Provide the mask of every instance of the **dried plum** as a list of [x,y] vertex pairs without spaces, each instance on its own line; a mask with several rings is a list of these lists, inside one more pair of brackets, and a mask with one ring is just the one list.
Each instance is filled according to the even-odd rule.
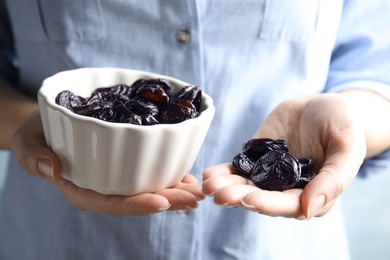
[[248,155],[251,159],[255,161],[257,160],[265,154],[270,151],[277,150],[282,150],[288,152],[287,143],[283,140],[275,140],[267,138],[254,138],[256,139],[251,139],[246,142],[243,146],[243,149],[244,153]]
[[294,188],[304,188],[309,181],[313,179],[316,175],[313,162],[310,158],[302,157],[304,158],[300,158],[299,161],[301,168],[301,175],[299,180],[294,186]]
[[130,100],[124,104],[126,108],[127,108],[137,114],[142,115],[150,115],[154,116],[158,115],[159,111],[159,109],[157,105],[155,103],[146,101],[138,100]]
[[[161,123],[170,124],[177,123],[190,119],[195,118],[198,114],[194,106],[189,102],[185,102],[185,104],[183,104],[179,102],[175,102],[173,103],[169,103],[165,105],[160,107],[160,109],[158,117],[158,121]],[[190,104],[191,106],[188,105]]]
[[306,184],[316,176],[313,161],[309,158],[305,157],[298,159],[289,153],[287,145],[284,140],[274,140],[266,138],[257,138],[247,141],[243,146],[242,151],[233,158],[232,164],[237,174],[249,179],[258,187],[267,190],[282,191],[293,188],[304,188]]
[[274,150],[265,154],[256,161],[252,168],[250,173],[250,177],[256,186],[263,188],[261,189],[282,191],[291,188],[299,181],[301,173],[301,169],[299,166],[299,161],[295,159],[292,155],[285,151],[279,150]]
[[142,125],[154,125],[159,124],[158,120],[152,115],[148,114],[144,115],[141,115],[142,121]]
[[134,82],[132,85],[120,84],[109,87],[101,87],[94,90],[88,98],[78,96],[67,90],[63,91],[57,95],[55,102],[77,114],[91,117],[110,122],[127,123],[140,125],[171,124],[180,122],[197,117],[200,112],[200,105],[202,94],[200,87],[190,85],[185,87],[174,94],[168,80],[156,78],[154,79],[140,79]]
[[126,102],[130,100],[126,95],[116,94],[118,93],[104,92],[99,92],[90,96],[86,101],[86,105],[92,106],[97,105],[104,105],[104,104],[109,102],[118,104],[121,103]]
[[200,87],[192,85],[190,85],[183,88],[174,95],[174,99],[184,99],[189,101],[194,104],[195,107],[197,111],[200,111],[201,101],[202,93]]
[[244,176],[242,177],[250,178],[251,169],[253,168],[254,163],[247,155],[243,153],[238,153],[233,159],[232,165],[239,175]]
[[130,97],[133,89],[128,86],[129,85],[123,84],[119,84],[111,87],[103,87],[95,89],[92,93],[91,96],[94,96],[95,94],[102,93],[110,93],[118,95],[124,95]]
[[73,111],[73,109],[77,107],[82,106],[85,101],[85,99],[81,97],[74,94],[73,92],[65,90],[58,94],[55,101],[58,104],[72,111]]
[[158,104],[167,104],[169,101],[169,97],[168,95],[163,88],[157,85],[143,85],[137,90],[137,94],[144,99],[151,102]]
[[152,79],[140,79],[133,83],[131,87],[133,90],[133,96],[130,97],[133,98],[134,98],[136,92],[138,95],[138,90],[143,88],[146,86],[154,87],[158,87],[164,90],[165,93],[170,97],[174,96],[173,92],[172,87],[168,81],[164,79],[158,78],[154,78]]

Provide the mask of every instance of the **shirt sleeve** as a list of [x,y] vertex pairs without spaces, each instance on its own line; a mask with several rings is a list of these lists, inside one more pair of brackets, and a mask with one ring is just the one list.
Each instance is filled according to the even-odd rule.
[[7,9],[4,0],[0,0],[0,81],[5,82],[11,86],[16,86],[17,82],[17,76],[18,72],[17,67],[17,61],[15,52],[13,39],[12,32],[8,17]]
[[[346,0],[344,6],[343,15],[341,19],[338,36],[332,56],[330,64],[328,79],[325,92],[338,92],[349,89],[364,89],[373,91],[385,97],[390,101],[390,30],[387,29],[390,22],[390,1],[386,0],[374,0],[370,1],[362,0]],[[374,158],[365,161],[360,169],[359,176],[364,177],[374,173],[385,172],[390,173],[390,150]]]

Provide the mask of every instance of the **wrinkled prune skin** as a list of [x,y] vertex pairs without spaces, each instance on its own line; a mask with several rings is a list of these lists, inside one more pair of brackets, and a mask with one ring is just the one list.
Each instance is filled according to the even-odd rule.
[[93,96],[99,93],[107,93],[116,94],[116,95],[129,97],[131,96],[133,91],[135,91],[131,87],[125,84],[120,84],[110,87],[104,87],[95,89],[92,93],[91,96]]
[[85,99],[81,97],[74,94],[73,92],[65,90],[66,91],[63,91],[59,94],[57,96],[55,102],[60,105],[72,111],[76,108],[83,105],[82,104],[85,102]]
[[243,150],[233,158],[232,164],[237,174],[249,179],[259,188],[267,190],[282,191],[293,188],[304,188],[308,182],[312,180],[316,175],[313,162],[310,158],[305,157],[298,159],[289,153],[287,145],[284,140],[274,140],[266,138],[258,138],[247,141],[243,146]]
[[108,107],[100,109],[95,110],[87,115],[90,117],[96,118],[102,120],[109,122],[122,123],[128,123],[132,124],[141,125],[142,124],[142,120],[141,116],[137,115],[122,105],[117,105],[119,106],[112,107]]
[[246,178],[250,178],[252,167],[253,169],[254,162],[244,153],[238,153],[233,159],[232,164],[237,173],[238,174]]
[[174,99],[176,100],[180,99],[184,99],[189,101],[194,104],[195,107],[197,111],[200,111],[202,94],[200,87],[192,85],[190,85],[183,88],[174,95]]
[[174,101],[176,102],[166,104],[166,105],[160,107],[160,111],[158,117],[158,121],[163,124],[169,124],[178,123],[182,121],[190,119],[195,118],[198,114],[193,104],[189,102],[178,102]]
[[147,114],[145,115],[141,115],[142,121],[142,125],[154,125],[159,124],[159,122],[153,115]]
[[255,161],[257,160],[268,152],[270,151],[277,150],[282,150],[288,152],[287,143],[283,140],[275,140],[267,138],[254,138],[256,139],[251,139],[246,142],[243,146],[243,149],[244,153],[248,155],[251,159]]
[[197,117],[200,112],[200,105],[202,94],[200,87],[190,85],[183,88],[174,95],[171,85],[166,79],[139,79],[130,86],[125,84],[119,84],[114,86],[97,88],[92,93],[90,97],[86,98],[78,96],[67,90],[63,91],[57,95],[55,102],[77,114],[91,117],[110,122],[135,124],[140,125],[173,124]]
[[137,91],[138,96],[142,97],[145,100],[152,102],[156,104],[166,104],[168,103],[170,98],[163,88],[157,85],[142,85]]
[[307,185],[309,181],[313,179],[316,175],[313,162],[310,158],[302,157],[304,158],[300,158],[299,161],[301,168],[301,176],[299,180],[293,187],[294,188],[303,188]]
[[142,100],[136,100],[132,99],[134,100],[130,100],[124,104],[126,108],[127,108],[135,113],[139,115],[149,115],[154,116],[158,115],[159,111],[159,109],[157,105],[155,103]]
[[174,96],[172,88],[168,80],[157,78],[153,78],[155,79],[140,79],[133,83],[131,87],[133,92],[134,92],[131,98],[134,98],[137,93],[138,95],[138,91],[146,86],[154,87],[158,87],[164,90],[165,93],[170,97]]
[[299,180],[301,175],[301,169],[299,166],[299,161],[295,159],[292,155],[285,151],[279,150],[274,150],[265,154],[256,161],[251,170],[250,175],[251,180],[253,181],[255,185],[263,189],[268,190],[282,191],[287,189],[291,189]]

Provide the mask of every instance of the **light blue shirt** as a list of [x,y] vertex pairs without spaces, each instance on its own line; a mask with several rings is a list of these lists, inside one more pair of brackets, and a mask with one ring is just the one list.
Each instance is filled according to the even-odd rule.
[[[251,138],[258,127],[271,110],[283,100],[323,92],[334,92],[352,88],[362,88],[375,91],[390,99],[390,30],[386,30],[390,21],[390,4],[388,0],[278,0],[246,0],[236,1],[186,0],[166,1],[148,0],[128,1],[80,0],[76,1],[54,0],[0,0],[0,78],[34,97],[43,79],[59,71],[83,67],[120,67],[145,70],[176,77],[199,86],[214,99],[216,115],[194,167],[191,172],[200,178],[202,171],[209,166],[229,161],[241,148],[242,143]],[[245,259],[348,259],[347,243],[344,236],[342,220],[337,207],[325,217],[309,223],[263,216],[240,209],[225,209],[214,205],[211,198],[201,203],[198,209],[187,212],[169,212],[147,217],[116,218],[73,210],[54,187],[45,181],[22,173],[15,160],[11,158],[8,177],[5,188],[0,228],[0,259]],[[377,158],[366,161],[359,174],[364,175],[389,169],[389,154],[385,153]],[[5,5],[7,9],[11,27],[8,27]]]

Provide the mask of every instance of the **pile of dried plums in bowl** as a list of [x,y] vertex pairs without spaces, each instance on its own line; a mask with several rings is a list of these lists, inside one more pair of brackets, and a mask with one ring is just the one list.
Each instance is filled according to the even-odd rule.
[[191,169],[213,118],[215,111],[212,98],[202,91],[201,88],[172,77],[141,71],[116,68],[82,68],[58,73],[44,80],[38,94],[38,98],[45,138],[48,145],[60,158],[62,165],[62,176],[81,187],[94,190],[104,194],[133,195],[145,192],[153,192],[176,185]]
[[304,157],[298,159],[289,153],[287,145],[284,140],[275,140],[267,138],[257,138],[247,141],[243,146],[242,152],[238,153],[233,159],[232,164],[237,174],[249,179],[258,187],[265,190],[282,191],[294,188],[304,188],[308,182],[312,180],[316,175],[314,168],[313,161],[309,158]]
[[114,123],[128,123],[138,125],[173,124],[197,117],[199,115],[201,106],[202,92],[199,86],[189,85],[182,88],[177,93],[173,93],[172,87],[168,80],[160,78],[154,78],[150,79],[139,79],[131,85],[123,84],[119,84],[109,87],[103,87],[95,89],[90,96],[86,98],[79,96],[68,90],[61,91],[56,98],[56,103],[68,109],[77,114],[91,117]]

